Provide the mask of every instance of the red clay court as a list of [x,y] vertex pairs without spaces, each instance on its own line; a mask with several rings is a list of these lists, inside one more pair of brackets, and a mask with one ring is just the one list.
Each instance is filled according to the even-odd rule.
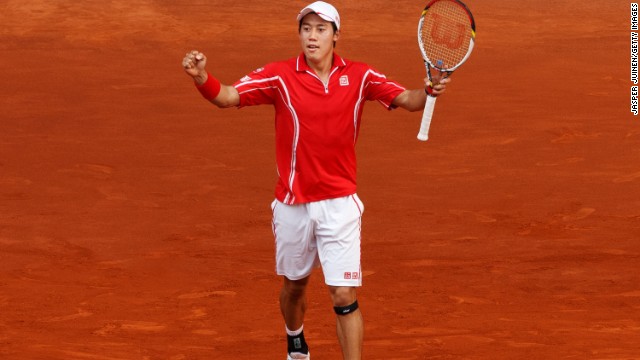
[[[272,107],[218,110],[202,99],[180,67],[183,55],[195,48],[209,55],[208,69],[229,84],[265,63],[298,55],[296,13],[308,2],[180,1],[4,1],[0,3],[0,338],[0,358],[10,360],[284,359],[284,328],[277,303],[281,280],[275,275],[269,205],[276,182]],[[364,287],[358,292],[366,326],[364,355],[367,360],[446,359],[640,359],[640,119],[629,112],[629,2],[467,0],[477,22],[477,46],[468,62],[455,73],[446,95],[439,99],[428,143],[415,140],[421,113],[387,112],[376,102],[366,105],[359,143],[359,194],[366,206],[363,228]],[[416,42],[417,21],[424,3],[412,1],[334,1],[343,18],[342,36],[336,51],[345,58],[367,62],[407,87],[420,87],[425,73]],[[340,359],[330,299],[319,271],[313,275],[305,331],[315,360]]]

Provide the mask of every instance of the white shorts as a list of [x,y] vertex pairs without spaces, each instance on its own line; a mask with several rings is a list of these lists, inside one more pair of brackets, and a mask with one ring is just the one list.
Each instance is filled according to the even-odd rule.
[[326,284],[332,286],[362,286],[360,261],[361,251],[361,219],[364,207],[356,193],[349,196],[296,205],[287,205],[275,199],[272,204],[273,217],[272,224],[276,246],[276,270],[278,275],[282,275],[291,280],[298,280],[309,276],[314,268],[321,264]]

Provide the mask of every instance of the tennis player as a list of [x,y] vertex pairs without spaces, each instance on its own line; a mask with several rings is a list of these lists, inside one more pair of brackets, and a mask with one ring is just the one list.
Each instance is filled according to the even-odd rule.
[[310,359],[309,348],[304,338],[303,321],[307,305],[305,292],[312,269],[321,265],[337,317],[337,334],[345,360],[362,359],[363,321],[356,295],[356,288],[362,285],[362,274],[360,265],[361,219],[364,207],[356,192],[356,161],[355,148],[365,101],[377,101],[389,110],[400,107],[410,111],[418,111],[424,108],[427,93],[442,95],[449,80],[436,75],[433,86],[425,78],[425,88],[408,90],[368,65],[342,58],[333,50],[340,37],[340,17],[336,8],[326,2],[318,1],[303,8],[298,15],[298,33],[302,51],[298,56],[285,61],[270,63],[246,75],[232,86],[222,84],[204,68],[208,58],[196,49],[186,54],[182,64],[186,73],[194,79],[197,88],[205,98],[220,108],[239,107],[267,104],[275,106],[277,182],[274,201],[271,205],[273,213],[272,223],[276,244],[276,272],[284,278],[280,298],[280,306],[286,327],[288,350],[287,360]]

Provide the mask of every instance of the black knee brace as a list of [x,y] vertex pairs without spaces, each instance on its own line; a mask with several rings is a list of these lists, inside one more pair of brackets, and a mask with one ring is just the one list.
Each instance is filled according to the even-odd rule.
[[334,310],[337,315],[341,315],[342,316],[347,315],[353,312],[358,309],[358,304],[357,300],[350,305],[345,306],[341,307],[334,307]]

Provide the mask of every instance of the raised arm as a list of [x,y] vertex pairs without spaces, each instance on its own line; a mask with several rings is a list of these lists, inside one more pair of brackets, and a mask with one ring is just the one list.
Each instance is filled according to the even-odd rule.
[[205,55],[197,50],[194,50],[186,54],[182,63],[185,73],[193,78],[196,86],[203,96],[212,103],[221,108],[235,107],[239,105],[240,98],[238,92],[235,87],[219,83],[217,79],[207,72],[205,68],[207,59]]
[[446,84],[450,82],[450,78],[441,79],[441,76],[434,76],[434,85],[430,84],[428,78],[424,78],[425,84],[425,89],[420,89],[406,90],[398,95],[393,101],[393,105],[397,106],[412,112],[423,110],[426,102],[427,88],[434,97],[443,94],[446,89]]

